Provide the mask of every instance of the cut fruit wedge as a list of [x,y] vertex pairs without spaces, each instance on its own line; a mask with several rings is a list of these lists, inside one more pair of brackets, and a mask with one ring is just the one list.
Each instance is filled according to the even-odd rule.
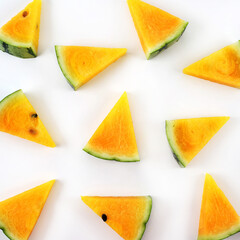
[[189,23],[164,11],[156,7],[146,3],[140,0],[128,0],[129,8],[141,43],[147,59],[149,59],[155,56],[164,49],[168,48],[170,46],[174,43],[177,42],[185,30],[188,24]]
[[200,78],[211,81],[217,83],[227,85],[233,87],[240,88],[240,40],[238,42],[223,48],[216,52],[215,52],[208,56],[192,64],[184,69],[183,73]]
[[55,46],[55,49],[59,65],[64,75],[71,86],[76,90],[110,65],[126,53],[127,49],[123,48],[107,48],[93,47],[71,46]]
[[25,9],[24,9],[3,26],[1,27],[0,32],[0,50],[1,50],[15,56],[23,58],[32,58],[37,56],[39,35],[40,24],[41,6],[41,0],[35,0],[27,5]]
[[231,204],[222,191],[217,185],[213,178],[208,174],[206,174],[204,188],[203,193],[201,210],[199,226],[198,240],[219,240],[224,239],[240,231],[240,219],[237,213]]
[[36,187],[4,201],[0,202],[0,227],[8,238],[12,240],[27,240],[29,237],[40,215],[46,201],[53,185],[56,180],[53,180],[46,183]]
[[54,147],[56,146],[51,137],[44,126],[38,115],[22,91],[23,90],[19,90],[4,98],[0,103],[0,131],[8,133],[31,141],[50,147]]
[[229,119],[229,117],[208,117],[204,118],[200,118],[182,119],[166,121],[166,135],[174,156],[181,167],[186,167],[191,161],[200,151],[208,142],[220,129]]
[[141,240],[151,213],[152,205],[152,199],[150,196],[132,197],[93,197],[83,196],[82,201],[96,213],[105,222],[125,240]]
[[83,150],[92,155],[96,157],[108,160],[113,160],[125,162],[132,162],[139,161],[139,156],[136,141],[130,110],[126,91],[124,93],[110,112],[95,132]]

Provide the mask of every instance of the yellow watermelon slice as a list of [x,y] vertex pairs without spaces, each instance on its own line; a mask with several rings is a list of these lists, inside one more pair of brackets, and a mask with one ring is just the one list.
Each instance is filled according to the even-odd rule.
[[0,227],[8,238],[12,240],[27,240],[29,237],[39,217],[53,185],[56,180],[53,180],[46,183],[36,187],[4,201],[0,202]]
[[181,167],[186,167],[190,162],[200,151],[208,142],[220,129],[229,119],[229,117],[205,117],[207,118],[202,118],[182,119],[166,121],[166,135],[174,156]]
[[123,48],[107,48],[93,47],[71,46],[55,46],[56,53],[58,62],[62,72],[71,86],[76,90],[110,65],[126,53],[127,49]]
[[201,212],[200,216],[199,229],[198,240],[217,240],[224,239],[240,231],[240,219],[238,215],[233,207],[219,187],[217,185],[213,178],[208,174],[206,174],[204,187],[202,201]]
[[150,196],[132,197],[93,197],[83,196],[82,201],[89,207],[98,215],[101,217],[104,222],[105,222],[125,240],[141,240],[151,213],[152,203],[152,199]]
[[22,91],[23,90],[19,90],[4,98],[0,103],[0,131],[8,133],[31,141],[50,147],[54,147],[56,146],[43,124],[38,115]]
[[83,150],[92,155],[96,157],[108,160],[113,160],[125,162],[132,162],[139,161],[139,156],[135,136],[131,115],[126,92],[125,91],[121,97],[107,116],[95,132]]
[[196,62],[187,67],[183,71],[183,73],[200,78],[221,84],[227,85],[233,87],[240,88],[240,41],[239,41],[231,45],[227,46]]
[[15,56],[23,58],[32,58],[37,56],[39,35],[40,22],[41,8],[41,0],[35,0],[29,4],[25,9],[20,12],[7,23],[0,29],[0,50],[1,50]]
[[170,46],[177,41],[178,41],[181,36],[189,23],[164,11],[156,7],[146,3],[140,0],[127,0],[132,17],[141,43],[147,59],[149,59],[155,56],[164,49],[168,48]]

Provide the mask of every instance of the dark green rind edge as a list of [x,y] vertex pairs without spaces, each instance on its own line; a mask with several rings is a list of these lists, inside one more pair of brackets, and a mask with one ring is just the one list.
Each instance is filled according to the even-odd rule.
[[173,39],[167,42],[165,42],[165,44],[158,49],[150,53],[149,57],[147,57],[147,60],[149,60],[157,55],[161,52],[169,47],[178,41],[181,37],[186,29],[187,25],[188,27],[188,22],[185,22],[185,24],[182,30],[183,31],[181,31],[177,34],[176,35]]
[[150,199],[150,202],[149,211],[145,221],[143,222],[142,227],[142,233],[138,239],[135,240],[141,240],[143,236],[146,229],[146,226],[149,220],[151,214],[152,206],[152,197],[151,196],[147,196],[148,199]]
[[19,92],[22,92],[22,90],[20,89],[10,94],[4,98],[0,101],[0,105],[3,104],[4,101],[8,100],[9,97],[11,97]]
[[17,57],[24,58],[33,58],[37,57],[36,52],[35,54],[33,50],[30,46],[30,48],[15,46],[0,39],[0,50],[2,50],[2,51],[10,54]]
[[168,129],[170,128],[168,124],[168,120],[166,120],[165,123],[165,128],[167,139],[171,149],[173,155],[175,159],[180,166],[180,167],[185,168],[186,166],[184,162],[179,155],[180,154],[177,154],[173,144],[172,141],[171,137],[169,135]]
[[0,228],[6,237],[7,237],[11,240],[17,240],[15,239],[10,237],[10,235],[8,234],[6,229],[1,227]]
[[0,221],[0,230],[2,230],[2,231],[6,237],[7,237],[11,240],[19,240],[17,239],[16,239],[10,236],[10,234],[3,225],[3,223],[2,225]]
[[112,157],[110,158],[102,157],[100,153],[97,153],[92,151],[85,147],[82,149],[89,154],[95,157],[105,160],[109,160],[121,162],[138,162],[141,160],[139,159],[134,159],[124,160],[120,158],[122,157]]
[[75,87],[74,84],[73,84],[71,79],[68,75],[63,69],[62,65],[60,61],[60,53],[58,49],[60,46],[56,45],[55,46],[55,51],[58,63],[59,66],[64,76],[72,88],[76,91],[78,88],[79,87]]
[[239,228],[235,228],[237,229],[231,232],[232,231],[226,231],[225,233],[216,235],[217,236],[206,236],[198,237],[198,239],[196,240],[222,240],[227,238],[239,232],[240,232],[240,226],[237,227]]

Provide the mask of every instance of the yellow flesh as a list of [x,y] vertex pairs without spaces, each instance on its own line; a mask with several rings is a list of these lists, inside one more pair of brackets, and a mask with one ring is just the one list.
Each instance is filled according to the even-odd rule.
[[55,181],[55,179],[46,183],[15,196],[4,201],[0,202],[0,228],[3,228],[4,232],[13,240],[27,240],[29,237],[39,217],[42,210],[47,199],[51,189]]
[[147,56],[150,54],[153,49],[162,42],[166,42],[169,37],[176,34],[176,32],[179,28],[184,22],[183,20],[172,15],[158,8],[146,3],[139,0],[128,0],[128,3],[131,14],[137,31],[144,51]]
[[58,60],[62,70],[65,75],[68,79],[68,80],[73,86],[75,90],[87,82],[115,61],[126,53],[126,48],[106,48],[92,47],[70,46],[56,46],[57,48]]
[[186,165],[193,159],[208,142],[219,130],[229,119],[229,117],[211,117],[207,118],[181,119],[172,121],[173,129],[173,138],[174,144],[177,148],[177,152],[180,156],[184,160]]
[[51,147],[55,147],[55,144],[50,136],[47,131],[39,117],[35,115],[36,113],[34,109],[22,91],[20,90],[10,95],[6,98],[0,103],[0,131],[8,133],[31,141]]
[[[234,234],[234,229],[239,232],[240,228],[240,220],[238,215],[233,207],[219,187],[217,185],[213,178],[208,174],[206,174],[203,195],[199,226],[199,234],[198,239],[212,239],[211,237],[217,236],[216,237],[215,239],[220,239],[220,237],[225,235],[225,232],[229,232],[233,231]],[[217,238],[218,234],[219,238]]]
[[23,46],[23,44],[27,47],[32,47],[34,51],[35,54],[37,54],[39,34],[40,25],[41,5],[41,0],[35,0],[29,4],[25,9],[20,12],[7,23],[0,29],[0,38],[3,38],[3,40],[10,44],[17,46]]
[[240,46],[239,41],[222,49],[198,61],[187,67],[183,71],[183,73],[200,78],[214,82],[234,87],[240,88]]
[[126,92],[125,92],[101,124],[95,132],[85,147],[89,152],[96,156],[108,159],[112,159],[116,158],[120,160],[126,160],[130,159],[139,160],[138,152],[134,130],[129,106]]
[[151,203],[149,197],[82,197],[83,202],[91,208],[95,213],[101,217],[104,213],[107,217],[106,223],[124,239],[127,240],[139,240],[144,231],[146,222],[148,219],[151,209]]

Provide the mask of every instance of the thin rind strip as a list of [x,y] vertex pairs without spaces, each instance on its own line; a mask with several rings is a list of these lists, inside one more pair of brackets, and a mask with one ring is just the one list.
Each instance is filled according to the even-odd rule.
[[198,239],[196,240],[221,240],[229,237],[239,232],[240,232],[240,223],[230,229],[223,233],[218,234],[213,236],[198,236]]
[[57,58],[58,63],[63,74],[72,88],[75,90],[77,90],[78,87],[77,86],[79,83],[78,82],[74,83],[74,80],[68,75],[67,70],[65,67],[65,64],[64,64],[61,52],[61,48],[63,47],[60,46],[55,46],[55,50]]
[[91,155],[104,160],[113,160],[121,162],[136,162],[140,161],[139,156],[137,153],[136,156],[132,157],[120,156],[115,155],[111,155],[107,154],[108,153],[94,151],[94,150],[88,143],[83,149],[83,150]]
[[184,32],[188,24],[188,22],[184,21],[182,23],[176,30],[173,34],[163,41],[162,41],[155,46],[155,47],[151,49],[146,53],[146,57],[148,60],[152,58],[162,51],[162,50],[166,49],[172,45],[179,40],[182,35]]
[[174,157],[181,167],[186,167],[188,163],[181,157],[180,151],[179,151],[176,143],[175,143],[173,130],[174,128],[174,120],[166,120],[165,123],[165,127],[167,138],[173,154],[174,156]]
[[141,230],[139,232],[139,236],[135,239],[137,240],[141,240],[143,236],[146,229],[146,226],[149,220],[151,214],[152,206],[152,197],[150,196],[146,196],[146,198],[147,198],[149,202],[148,204],[148,208],[146,209],[146,213],[145,217],[147,218],[143,219],[143,222]]

